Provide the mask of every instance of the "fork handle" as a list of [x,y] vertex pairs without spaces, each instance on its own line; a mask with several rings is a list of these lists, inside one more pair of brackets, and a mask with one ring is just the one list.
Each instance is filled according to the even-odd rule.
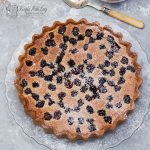
[[119,20],[126,23],[138,28],[142,29],[143,27],[144,29],[144,23],[143,22],[132,17],[126,15],[117,11],[104,7],[103,6],[103,10],[102,11],[109,16],[110,16]]

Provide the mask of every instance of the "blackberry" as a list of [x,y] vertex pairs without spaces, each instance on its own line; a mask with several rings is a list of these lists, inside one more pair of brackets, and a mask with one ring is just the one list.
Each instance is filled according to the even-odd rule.
[[92,99],[92,98],[88,93],[87,95],[86,93],[85,98],[87,101],[91,101]]
[[29,60],[27,60],[26,63],[27,66],[30,67],[33,65],[33,62]]
[[61,56],[57,56],[56,61],[57,64],[60,64],[62,60],[62,57]]
[[80,90],[83,94],[84,93],[88,90],[88,87],[85,85],[83,87],[82,86]]
[[38,72],[37,70],[37,76],[38,76],[42,78],[46,75],[44,74],[43,70],[39,70]]
[[58,74],[58,71],[54,69],[52,72],[52,76],[54,76]]
[[93,118],[87,118],[86,121],[91,124],[93,124],[94,120]]
[[70,37],[69,42],[73,45],[77,44],[77,39],[73,38],[71,38]]
[[115,84],[114,81],[107,81],[108,85],[112,87],[116,85]]
[[87,52],[87,57],[88,61],[90,59],[92,59],[92,54],[88,53]]
[[47,65],[50,69],[54,69],[55,67],[53,63],[51,62],[48,64]]
[[112,117],[110,116],[104,116],[104,121],[109,124],[113,123],[112,122]]
[[84,40],[84,36],[80,34],[78,37],[78,41]]
[[33,82],[32,85],[33,88],[35,88],[39,87],[39,83],[37,82]]
[[94,43],[95,41],[96,40],[92,37],[89,38],[89,43]]
[[69,37],[67,36],[63,36],[63,39],[64,43],[68,42],[69,41]]
[[103,69],[102,72],[103,75],[105,76],[109,74],[109,71],[105,69]]
[[56,89],[56,85],[54,85],[50,83],[48,86],[48,89],[52,91],[55,91]]
[[75,66],[75,61],[72,59],[71,58],[68,62],[68,65],[71,67]]
[[92,73],[94,71],[95,67],[93,64],[88,64],[86,67],[88,73]]
[[99,46],[100,51],[101,50],[106,48],[107,47],[103,44]]
[[73,117],[69,117],[67,120],[69,125],[73,125],[74,121],[74,118]]
[[66,50],[68,46],[65,44],[61,43],[59,46],[59,48],[61,48],[64,52]]
[[106,82],[106,78],[102,77],[101,77],[97,80],[99,80],[99,84],[102,85]]
[[54,40],[48,39],[45,41],[45,45],[49,47],[53,47],[57,45],[56,44]]
[[83,124],[84,122],[84,118],[78,118],[78,120],[79,124]]
[[63,35],[64,34],[66,30],[66,26],[64,25],[60,27],[59,26],[58,33]]
[[59,72],[64,72],[65,71],[65,67],[63,65],[59,64],[57,70]]
[[81,81],[80,80],[76,78],[75,80],[74,78],[74,83],[76,86],[80,86],[81,85]]
[[94,95],[97,91],[97,87],[95,85],[91,85],[89,89],[92,93],[93,92]]
[[80,74],[80,70],[77,68],[73,68],[71,71],[72,74],[76,75]]
[[107,103],[105,107],[107,108],[105,109],[112,109],[113,107],[113,105],[109,103]]
[[44,106],[45,102],[46,101],[40,101],[36,103],[36,107],[38,108],[42,108]]
[[86,51],[88,50],[88,44],[84,44],[83,48],[85,52]]
[[109,67],[110,66],[110,62],[107,60],[106,59],[104,63],[105,67]]
[[120,46],[116,43],[112,45],[111,46],[111,51],[115,53],[118,53],[120,48]]
[[71,108],[66,108],[65,111],[66,114],[71,112]]
[[134,67],[129,65],[128,67],[127,65],[127,70],[131,71],[133,74],[135,72],[135,68]]
[[48,105],[50,106],[55,103],[54,100],[53,102],[51,98],[49,98]]
[[94,111],[92,107],[88,105],[86,108],[89,113],[92,114],[94,113]]
[[87,59],[84,59],[83,62],[85,64],[87,64],[88,60],[87,62]]
[[107,40],[110,44],[114,44],[115,42],[115,41],[114,37],[113,37],[109,35],[107,36]]
[[127,57],[123,56],[121,60],[121,63],[124,64],[128,64],[128,60],[129,61]]
[[62,82],[62,77],[61,76],[57,76],[57,78],[56,79],[58,84],[61,84]]
[[121,108],[122,106],[121,102],[119,102],[114,105],[118,108]]
[[118,84],[124,84],[125,83],[125,79],[122,77],[120,77],[118,81]]
[[66,95],[66,93],[65,92],[61,92],[58,94],[58,98],[61,100],[63,100]]
[[83,78],[81,79],[85,78],[85,73],[81,72],[83,73],[80,73],[79,78]]
[[44,78],[45,81],[52,81],[53,77],[52,75],[46,75]]
[[70,72],[66,72],[65,71],[64,76],[66,79],[71,78],[71,73]]
[[92,77],[88,77],[85,81],[86,84],[91,85],[93,84],[94,80]]
[[39,95],[35,93],[32,93],[32,98],[36,100],[37,102],[39,99]]
[[98,32],[96,36],[97,41],[98,40],[101,40],[103,38],[104,34],[105,33],[100,32],[102,33]]
[[114,86],[115,92],[116,92],[121,90],[121,86],[116,85]]
[[106,87],[102,86],[98,86],[100,87],[98,89],[100,93],[107,93],[107,91]]
[[46,60],[41,60],[40,65],[43,69],[45,66],[46,68],[47,64]]
[[96,130],[96,126],[94,124],[90,124],[92,125],[88,126],[89,131],[92,132]]
[[52,96],[51,95],[47,93],[44,95],[44,99],[48,99]]
[[112,68],[109,72],[110,76],[114,76],[115,74],[115,72]]
[[59,101],[58,104],[61,108],[65,108],[64,103],[61,101]]
[[35,56],[36,52],[36,47],[35,49],[34,47],[29,50],[29,55],[34,56]]
[[68,81],[64,81],[66,82],[64,83],[66,88],[71,89],[73,87],[73,83],[69,80],[66,80]]
[[74,27],[72,31],[72,34],[75,36],[79,35],[79,28],[78,27]]
[[53,115],[54,119],[59,120],[60,119],[62,114],[60,110],[54,112],[54,117]]
[[105,66],[103,65],[105,64],[99,64],[97,68],[98,68],[103,70]]
[[83,71],[84,67],[84,65],[78,65],[78,69],[81,71]]
[[87,29],[85,32],[85,36],[90,37],[92,35],[93,31],[91,29]]
[[125,67],[121,67],[119,73],[122,77],[126,72],[126,68]]
[[79,127],[77,127],[76,130],[77,133],[81,133],[81,131]]
[[68,51],[71,52],[73,54],[80,52],[79,51],[79,50],[75,48],[71,50]]
[[24,91],[25,95],[26,93],[27,95],[32,93],[31,89],[30,88],[26,88]]
[[129,95],[125,95],[123,99],[124,101],[124,103],[129,104],[131,100],[130,96]]
[[107,98],[107,99],[110,103],[113,99],[112,95],[109,95]]
[[44,120],[51,120],[52,119],[52,115],[48,112],[45,112],[44,115]]
[[105,116],[106,115],[106,111],[104,110],[98,110],[97,112],[99,116]]
[[44,55],[48,55],[48,48],[46,47],[42,48],[41,47],[41,51],[42,51]]
[[52,32],[49,33],[49,38],[52,39],[54,38],[54,33]]
[[71,91],[71,96],[73,97],[77,96],[78,92],[79,91]]
[[79,112],[80,110],[80,106],[79,108],[78,106],[74,108],[74,111]]
[[34,71],[30,71],[29,73],[31,77],[32,77],[36,76],[36,72]]
[[20,86],[24,88],[25,87],[26,87],[28,83],[27,82],[25,79],[23,79],[20,84]]
[[109,51],[106,52],[106,57],[110,58],[109,59],[113,58],[113,52]]
[[114,68],[118,67],[118,64],[115,60],[112,64],[111,62],[111,66]]
[[98,98],[99,100],[100,96],[99,93],[94,93],[92,97],[94,99]]
[[81,107],[84,103],[82,99],[79,99],[78,102],[78,107]]

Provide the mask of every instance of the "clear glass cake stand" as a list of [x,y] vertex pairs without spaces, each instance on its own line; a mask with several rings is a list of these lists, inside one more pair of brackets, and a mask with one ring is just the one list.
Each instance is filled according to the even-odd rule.
[[[117,126],[115,130],[105,133],[104,136],[96,139],[91,139],[87,141],[81,141],[71,142],[66,139],[60,139],[56,138],[53,134],[46,134],[41,127],[37,126],[33,124],[31,118],[24,113],[23,107],[19,100],[18,95],[17,97],[17,92],[14,86],[14,81],[16,77],[15,73],[15,69],[18,65],[18,56],[23,53],[23,45],[31,41],[31,38],[33,34],[41,32],[42,27],[39,27],[32,32],[27,38],[23,39],[18,48],[14,52],[7,69],[7,73],[5,81],[6,87],[6,93],[8,105],[11,113],[17,124],[21,127],[23,132],[27,135],[32,138],[38,143],[43,145],[52,150],[67,150],[65,149],[74,150],[80,150],[78,149],[87,150],[104,150],[116,146],[126,139],[132,136],[138,129],[141,125],[143,121],[144,117],[148,113],[150,94],[150,66],[148,62],[147,57],[145,53],[136,39],[132,36],[128,32],[117,25],[100,19],[101,18],[95,17],[85,16],[87,20],[92,22],[96,21],[100,22],[102,26],[107,25],[111,26],[113,30],[117,32],[121,32],[124,36],[124,40],[128,41],[132,43],[132,50],[138,54],[138,63],[142,66],[142,70],[141,75],[143,79],[143,84],[140,90],[141,91],[141,95],[139,99],[135,105],[135,110],[129,114],[125,122]],[[58,20],[63,22],[68,18],[72,18],[76,20],[82,19],[79,15],[74,16],[70,14],[69,16],[63,16],[62,18],[58,18],[52,17],[43,24],[51,26],[54,21]]]

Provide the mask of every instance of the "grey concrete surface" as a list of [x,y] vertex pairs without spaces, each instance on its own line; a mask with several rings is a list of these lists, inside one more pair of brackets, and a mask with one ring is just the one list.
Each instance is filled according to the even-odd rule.
[[[130,32],[140,43],[143,49],[146,53],[149,59],[150,59],[150,5],[150,0],[126,0],[125,2],[115,5],[108,5],[108,6],[116,9],[131,15],[144,21],[146,26],[142,31],[133,27],[127,25],[111,18],[95,10],[90,8],[86,8],[79,10],[72,9],[65,5],[62,0],[15,0],[9,0],[9,2],[4,0],[0,0],[0,150],[46,150],[48,149],[41,145],[37,144],[34,140],[25,135],[17,124],[16,124],[9,111],[7,105],[5,93],[5,86],[4,82],[6,73],[7,66],[10,60],[14,50],[18,47],[22,39],[26,38],[31,31],[33,31],[36,26],[43,26],[45,22],[48,18],[52,16],[57,18],[62,16],[68,13],[74,13],[74,15],[82,15],[83,14],[95,16],[114,22]],[[149,150],[150,148],[150,111],[149,111],[142,125],[136,132],[133,136],[126,140],[116,147],[110,149],[113,150]],[[29,10],[24,10],[27,5],[29,9],[33,6],[42,6],[43,8],[34,12],[32,11],[35,9]],[[100,0],[92,0],[92,2],[100,5]],[[16,5],[18,10],[16,15]],[[32,13],[41,13],[37,15]],[[60,5],[58,6],[56,10],[56,5]],[[32,12],[29,14],[28,12]]]

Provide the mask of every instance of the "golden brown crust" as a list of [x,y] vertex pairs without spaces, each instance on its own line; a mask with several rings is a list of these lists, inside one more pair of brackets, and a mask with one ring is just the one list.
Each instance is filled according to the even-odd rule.
[[[141,67],[137,62],[137,57],[136,53],[132,52],[131,49],[131,43],[125,42],[121,39],[123,38],[122,34],[118,33],[114,33],[109,27],[102,27],[97,23],[89,23],[86,19],[82,19],[78,21],[77,22],[71,19],[69,19],[64,23],[63,23],[56,21],[53,25],[52,27],[45,26],[42,30],[42,33],[38,35],[34,35],[30,44],[27,44],[24,46],[25,52],[26,53],[19,57],[20,66],[19,64],[19,66],[16,70],[17,79],[15,81],[15,85],[18,91],[19,95],[19,97],[24,107],[25,111],[28,114],[32,117],[34,123],[43,127],[45,131],[49,133],[53,133],[58,137],[64,137],[69,139],[70,140],[75,140],[79,139],[86,140],[90,138],[91,137],[99,137],[103,135],[107,130],[112,130],[116,127],[118,123],[124,121],[128,112],[134,109],[134,102],[139,96],[139,87],[141,86],[142,82],[142,80],[140,76]],[[114,110],[118,113],[115,114],[116,116],[115,120],[113,121],[111,125],[104,126],[106,127],[102,129],[92,133],[81,134],[77,134],[73,132],[70,132],[70,130],[64,130],[63,132],[59,132],[54,126],[47,126],[44,122],[43,118],[41,117],[42,113],[43,112],[39,109],[32,109],[32,105],[30,104],[29,99],[28,99],[24,97],[22,88],[20,85],[21,77],[20,72],[24,62],[23,62],[27,55],[27,50],[34,45],[35,45],[35,41],[43,37],[45,33],[54,29],[59,26],[64,25],[66,25],[71,24],[69,23],[76,25],[83,23],[86,25],[95,26],[99,27],[100,30],[107,31],[111,33],[114,37],[118,39],[120,45],[121,45],[125,46],[129,57],[131,57],[136,71],[136,85],[135,94],[131,101],[130,107],[129,107],[120,113],[117,112],[117,110]]]

